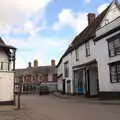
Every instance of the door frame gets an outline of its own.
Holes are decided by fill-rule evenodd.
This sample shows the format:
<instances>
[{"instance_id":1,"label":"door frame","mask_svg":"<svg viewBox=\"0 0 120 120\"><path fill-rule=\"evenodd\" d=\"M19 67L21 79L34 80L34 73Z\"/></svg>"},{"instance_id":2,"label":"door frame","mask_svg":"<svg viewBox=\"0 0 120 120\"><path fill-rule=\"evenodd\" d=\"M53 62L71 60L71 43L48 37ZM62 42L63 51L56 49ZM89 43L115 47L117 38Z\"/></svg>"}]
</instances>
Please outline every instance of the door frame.
<instances>
[{"instance_id":1,"label":"door frame","mask_svg":"<svg viewBox=\"0 0 120 120\"><path fill-rule=\"evenodd\" d=\"M87 69L89 68L85 69L85 86L86 94L84 94L88 97L90 97L90 82L89 69Z\"/></svg>"},{"instance_id":2,"label":"door frame","mask_svg":"<svg viewBox=\"0 0 120 120\"><path fill-rule=\"evenodd\" d=\"M89 67L85 69L85 85L86 95L87 97L91 97L90 90L90 68ZM97 95L92 95L94 96L98 96L99 92L99 85L98 72L98 68L96 68L97 72L97 80L96 78L97 85L96 83L97 89Z\"/></svg>"}]
</instances>

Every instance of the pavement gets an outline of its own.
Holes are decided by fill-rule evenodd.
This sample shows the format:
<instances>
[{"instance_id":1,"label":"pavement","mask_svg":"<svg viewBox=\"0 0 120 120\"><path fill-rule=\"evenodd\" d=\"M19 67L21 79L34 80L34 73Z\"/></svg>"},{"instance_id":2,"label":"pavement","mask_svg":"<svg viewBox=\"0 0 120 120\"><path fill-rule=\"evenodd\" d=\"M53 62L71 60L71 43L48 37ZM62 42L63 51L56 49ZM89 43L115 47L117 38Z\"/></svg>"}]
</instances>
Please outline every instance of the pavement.
<instances>
[{"instance_id":1,"label":"pavement","mask_svg":"<svg viewBox=\"0 0 120 120\"><path fill-rule=\"evenodd\" d=\"M75 96L62 94L58 92L54 92L53 95L60 98L64 99L68 99L73 100L77 102L87 103L96 104L102 104L115 105L120 105L120 100L101 100L98 98L88 98L82 95L77 95Z\"/></svg>"},{"instance_id":2,"label":"pavement","mask_svg":"<svg viewBox=\"0 0 120 120\"><path fill-rule=\"evenodd\" d=\"M6 111L10 112L11 110L11 112L15 110L17 107L14 105L0 105L0 112L8 112Z\"/></svg>"},{"instance_id":3,"label":"pavement","mask_svg":"<svg viewBox=\"0 0 120 120\"><path fill-rule=\"evenodd\" d=\"M78 97L77 95L75 96L68 95L62 94L58 92L55 92L51 95L56 97L60 99L62 99L71 100L69 101L78 103L93 104L97 104L112 105L120 105L120 100L101 100L97 98L87 98L81 95L82 96L79 95ZM15 105L4 105L0 106L0 112L12 112L16 110L17 110L17 106ZM21 108L23 108L22 106Z\"/></svg>"}]
</instances>

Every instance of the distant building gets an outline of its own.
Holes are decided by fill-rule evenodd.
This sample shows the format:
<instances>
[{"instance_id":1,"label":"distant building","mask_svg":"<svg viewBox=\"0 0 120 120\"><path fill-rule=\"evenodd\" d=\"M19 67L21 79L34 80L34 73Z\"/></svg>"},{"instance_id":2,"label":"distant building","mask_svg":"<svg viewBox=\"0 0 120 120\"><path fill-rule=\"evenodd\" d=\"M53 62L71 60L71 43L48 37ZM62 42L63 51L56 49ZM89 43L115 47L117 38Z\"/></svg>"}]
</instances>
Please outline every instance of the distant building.
<instances>
[{"instance_id":1,"label":"distant building","mask_svg":"<svg viewBox=\"0 0 120 120\"><path fill-rule=\"evenodd\" d=\"M38 86L42 83L52 83L57 81L56 75L56 71L55 60L51 60L51 65L47 66L38 66L38 61L36 60L34 60L34 65L32 68L31 63L31 62L28 63L28 67L23 69L16 69L15 75L16 81L17 83L17 81L20 82L17 80L21 79L22 83L22 91L25 93L32 92L36 91L36 86Z\"/></svg>"},{"instance_id":2,"label":"distant building","mask_svg":"<svg viewBox=\"0 0 120 120\"><path fill-rule=\"evenodd\" d=\"M13 104L15 103L14 94L14 78L15 62L15 58L16 48L12 46L6 45L2 39L0 37L0 104Z\"/></svg>"}]
</instances>

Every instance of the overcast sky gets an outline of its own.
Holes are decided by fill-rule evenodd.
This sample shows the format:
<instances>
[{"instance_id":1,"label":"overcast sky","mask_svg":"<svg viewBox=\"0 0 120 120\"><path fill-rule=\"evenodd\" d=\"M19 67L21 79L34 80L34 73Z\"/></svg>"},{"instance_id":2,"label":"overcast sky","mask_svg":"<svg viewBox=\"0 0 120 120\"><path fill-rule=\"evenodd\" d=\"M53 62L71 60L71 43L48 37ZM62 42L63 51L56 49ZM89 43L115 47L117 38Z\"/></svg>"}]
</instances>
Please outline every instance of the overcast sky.
<instances>
[{"instance_id":1,"label":"overcast sky","mask_svg":"<svg viewBox=\"0 0 120 120\"><path fill-rule=\"evenodd\" d=\"M46 65L50 64L51 59L55 59L57 63L62 55L76 35L82 31L80 30L83 30L87 24L87 14L90 12L98 14L102 11L110 4L111 0L0 0L0 32L1 36L6 43L15 46L17 49L16 63L16 67L19 68L27 67L28 62L31 60L32 64L34 59L38 59L39 63L39 65Z\"/></svg>"}]
</instances>

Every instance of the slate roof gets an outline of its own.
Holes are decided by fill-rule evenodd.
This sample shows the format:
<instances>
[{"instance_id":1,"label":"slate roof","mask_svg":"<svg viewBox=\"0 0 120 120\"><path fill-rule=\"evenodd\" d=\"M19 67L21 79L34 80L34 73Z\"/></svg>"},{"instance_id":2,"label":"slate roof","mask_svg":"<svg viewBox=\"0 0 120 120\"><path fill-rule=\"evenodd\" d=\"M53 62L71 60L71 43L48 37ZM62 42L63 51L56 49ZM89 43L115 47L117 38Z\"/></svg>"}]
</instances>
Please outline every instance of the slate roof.
<instances>
[{"instance_id":1,"label":"slate roof","mask_svg":"<svg viewBox=\"0 0 120 120\"><path fill-rule=\"evenodd\" d=\"M20 69L16 69L16 76L27 75L40 74L44 75L48 75L48 73L53 72L51 73L56 74L56 70L54 71L52 71L52 67L50 66L38 66L40 67L35 67Z\"/></svg>"},{"instance_id":2,"label":"slate roof","mask_svg":"<svg viewBox=\"0 0 120 120\"><path fill-rule=\"evenodd\" d=\"M81 45L93 38L95 37L96 29L100 27L100 24L108 11L108 10L110 7L112 3L103 11L103 12L96 17L94 22L86 27L82 32L75 37L71 44L72 45L68 47L68 48L60 59L60 60L56 67L58 67L62 61L62 59L72 51L75 49L76 49ZM119 4L115 1L115 2L117 5Z\"/></svg>"}]
</instances>

